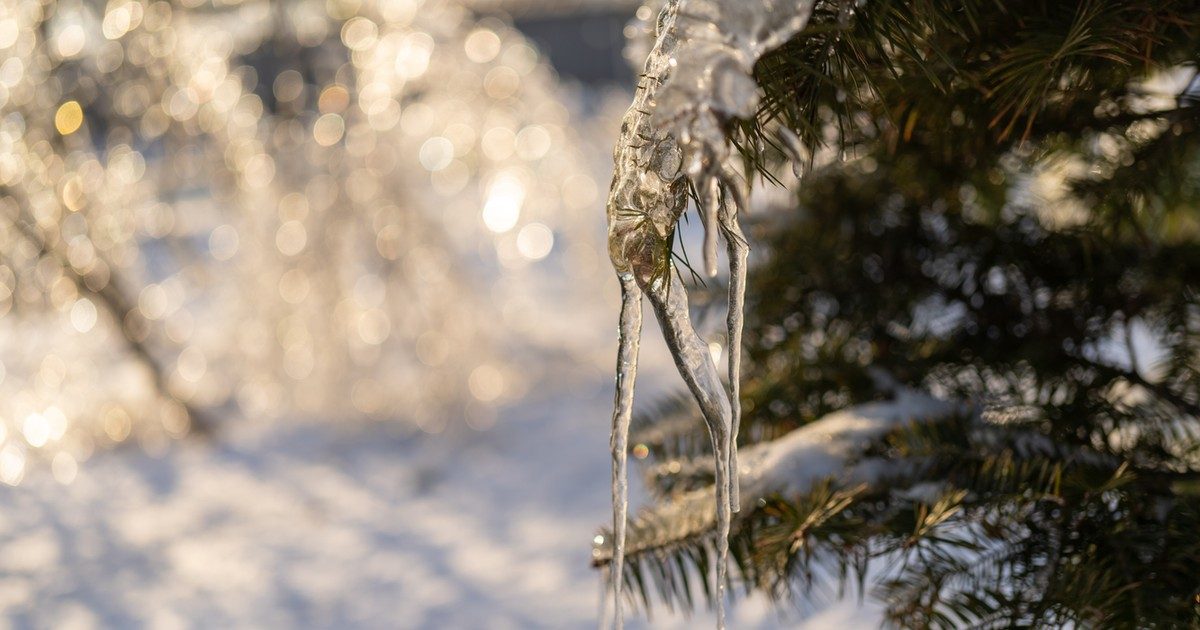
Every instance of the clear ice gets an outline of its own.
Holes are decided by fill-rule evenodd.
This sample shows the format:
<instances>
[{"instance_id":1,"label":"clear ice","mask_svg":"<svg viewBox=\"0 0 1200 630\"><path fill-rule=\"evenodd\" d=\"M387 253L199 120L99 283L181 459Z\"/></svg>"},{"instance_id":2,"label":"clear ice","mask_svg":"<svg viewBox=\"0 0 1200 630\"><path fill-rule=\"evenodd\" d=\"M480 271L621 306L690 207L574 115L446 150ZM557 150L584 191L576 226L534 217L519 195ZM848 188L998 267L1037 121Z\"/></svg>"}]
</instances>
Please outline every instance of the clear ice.
<instances>
[{"instance_id":1,"label":"clear ice","mask_svg":"<svg viewBox=\"0 0 1200 630\"><path fill-rule=\"evenodd\" d=\"M629 424L632 412L643 295L648 296L680 374L699 405L711 437L715 456L718 570L715 590L719 628L725 627L724 598L731 513L740 509L736 441L740 419L740 363L748 244L738 223L738 212L746 207L747 185L734 166L723 129L726 120L755 116L759 97L752 73L758 58L802 30L811 12L812 1L679 0L668 2L659 16L654 43L647 57L633 102L625 115L614 155L615 170L607 205L609 255L621 282L622 300L612 441L614 527L611 571L615 626L621 629L624 552L628 506L626 472ZM708 347L689 321L687 294L670 257L676 225L686 207L689 182L701 196L700 211L705 233L703 251L705 271L711 276L717 273L717 234L725 239L730 265L728 329L729 345L728 392L724 389Z\"/></svg>"},{"instance_id":2,"label":"clear ice","mask_svg":"<svg viewBox=\"0 0 1200 630\"><path fill-rule=\"evenodd\" d=\"M614 618L617 629L622 627L621 595L623 580L624 544L626 536L627 516L627 472L628 436L632 410L639 344L642 325L641 292L631 273L620 275L622 294L622 306L620 315L619 346L617 365L617 383L614 404L613 431L609 439L613 461L612 473L613 517L613 557L610 572L615 598Z\"/></svg>"}]
</instances>

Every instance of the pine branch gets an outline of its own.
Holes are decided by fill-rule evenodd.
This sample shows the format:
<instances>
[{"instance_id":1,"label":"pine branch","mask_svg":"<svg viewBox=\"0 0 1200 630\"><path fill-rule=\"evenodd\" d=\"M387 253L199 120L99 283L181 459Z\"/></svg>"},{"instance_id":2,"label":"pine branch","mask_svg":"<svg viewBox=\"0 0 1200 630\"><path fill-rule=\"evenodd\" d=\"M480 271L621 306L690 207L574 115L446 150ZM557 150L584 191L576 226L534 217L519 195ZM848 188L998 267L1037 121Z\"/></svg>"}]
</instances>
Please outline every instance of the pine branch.
<instances>
[{"instance_id":1,"label":"pine branch","mask_svg":"<svg viewBox=\"0 0 1200 630\"><path fill-rule=\"evenodd\" d=\"M1200 3L1188 0L1090 0L1081 3L900 1L861 3L819 2L805 31L758 63L755 77L765 95L757 118L732 125L726 133L750 166L766 174L803 151L787 151L775 141L778 126L799 136L811 159L822 146L849 160L808 169L792 218L763 243L771 254L751 277L744 404L749 435L765 436L742 454L745 504L731 544L743 583L777 597L858 576L861 589L868 561L878 570L890 620L905 627L1000 627L1050 625L1177 627L1194 614L1200 544L1182 533L1200 526L1200 448L1195 421L1200 380L1200 309L1194 304L1200 270L1196 104L1181 96L1174 108L1156 109L1142 87L1149 75L1198 58ZM639 584L643 604L654 590L669 604L692 605L692 585L711 568L711 471L704 459L689 459L708 449L701 425L677 410L645 416L650 474L664 501L635 522L626 582ZM839 412L854 417L876 390L862 366L876 366L948 398L986 402L990 412L874 427L851 441L852 430L829 431L827 443L815 439ZM1133 320L1146 322L1169 352L1153 377L1087 360ZM1063 167L1067 184L1059 196L1037 197L1032 185ZM656 417L670 417L657 435L651 427ZM602 545L594 560L604 566L608 552Z\"/></svg>"},{"instance_id":2,"label":"pine branch","mask_svg":"<svg viewBox=\"0 0 1200 630\"><path fill-rule=\"evenodd\" d=\"M868 403L837 412L794 431L780 439L743 450L741 469L743 514L751 514L771 496L809 496L830 478L837 479L836 488L862 486L854 495L879 485L903 468L903 464L875 458L861 458L867 448L890 432L909 423L937 422L963 412L962 406L908 390L900 390L892 401ZM631 524L626 540L627 582L636 584L644 563L659 564L656 575L665 576L671 573L660 565L681 549L697 549L715 528L714 489L710 486L674 497L670 502L645 511ZM593 550L593 565L604 567L611 557L610 535L606 530L602 535L604 542ZM828 500L838 503L844 501L844 495L837 495ZM747 516L737 522L737 529L743 530Z\"/></svg>"}]
</instances>

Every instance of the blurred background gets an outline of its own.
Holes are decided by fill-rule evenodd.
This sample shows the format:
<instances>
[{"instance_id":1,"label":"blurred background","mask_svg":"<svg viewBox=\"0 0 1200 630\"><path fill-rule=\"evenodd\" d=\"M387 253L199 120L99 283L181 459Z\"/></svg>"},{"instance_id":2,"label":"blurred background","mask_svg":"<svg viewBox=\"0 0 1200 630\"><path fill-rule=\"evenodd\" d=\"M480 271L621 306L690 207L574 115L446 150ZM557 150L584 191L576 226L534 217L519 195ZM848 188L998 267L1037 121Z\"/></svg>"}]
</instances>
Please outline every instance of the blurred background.
<instances>
[{"instance_id":1,"label":"blurred background","mask_svg":"<svg viewBox=\"0 0 1200 630\"><path fill-rule=\"evenodd\" d=\"M633 74L622 52L637 4L624 0L533 2L518 0L2 0L0 15L0 596L0 615L14 627L593 627L601 612L603 580L588 566L595 526L610 519L608 432L618 290L603 250L603 208L618 117L629 102ZM644 348L641 388L652 393L676 378L663 348L653 341ZM796 621L752 599L733 612L738 627L795 627ZM813 628L847 621L854 603L809 618ZM685 627L709 621L662 612L654 627Z\"/></svg>"}]
</instances>

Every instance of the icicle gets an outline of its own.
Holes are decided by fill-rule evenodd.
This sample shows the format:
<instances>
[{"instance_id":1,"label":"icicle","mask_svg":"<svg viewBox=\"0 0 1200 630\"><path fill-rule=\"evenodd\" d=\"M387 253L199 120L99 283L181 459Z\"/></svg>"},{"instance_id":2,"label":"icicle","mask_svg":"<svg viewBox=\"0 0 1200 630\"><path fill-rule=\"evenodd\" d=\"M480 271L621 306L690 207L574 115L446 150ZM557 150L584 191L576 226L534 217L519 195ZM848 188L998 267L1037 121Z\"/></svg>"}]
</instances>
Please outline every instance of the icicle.
<instances>
[{"instance_id":1,"label":"icicle","mask_svg":"<svg viewBox=\"0 0 1200 630\"><path fill-rule=\"evenodd\" d=\"M727 329L729 349L728 364L729 397L731 408L732 445L729 456L730 468L732 472L731 502L734 513L740 510L740 493L738 471L737 441L741 418L740 385L741 359L741 347L744 318L744 305L749 247L738 220L738 214L741 210L740 201L736 203L724 203L719 210L723 234L726 242L730 268L728 295Z\"/></svg>"},{"instance_id":2,"label":"icicle","mask_svg":"<svg viewBox=\"0 0 1200 630\"><path fill-rule=\"evenodd\" d=\"M709 430L714 450L716 479L717 547L718 552L716 594L718 628L724 628L724 595L726 582L728 539L731 522L731 496L735 481L730 465L734 445L732 441L732 412L716 368L706 342L697 335L690 321L686 291L677 274L671 274L650 284L646 291L664 334L665 339L681 375L698 403Z\"/></svg>"},{"instance_id":3,"label":"icicle","mask_svg":"<svg viewBox=\"0 0 1200 630\"><path fill-rule=\"evenodd\" d=\"M706 199L699 208L704 231L703 256L706 274L711 278L717 276L717 234L718 214L716 198L718 191L714 189L707 192L706 197L711 195L711 199Z\"/></svg>"},{"instance_id":4,"label":"icicle","mask_svg":"<svg viewBox=\"0 0 1200 630\"><path fill-rule=\"evenodd\" d=\"M632 275L621 274L622 306L619 323L619 344L612 434L610 440L613 462L612 477L613 525L613 560L611 565L612 587L614 594L614 616L616 628L623 626L622 603L624 548L626 533L628 499L626 465L628 449L628 436L632 410L642 318L641 308L642 294Z\"/></svg>"},{"instance_id":5,"label":"icicle","mask_svg":"<svg viewBox=\"0 0 1200 630\"><path fill-rule=\"evenodd\" d=\"M622 286L622 310L612 445L613 463L614 539L610 576L614 591L616 628L622 626L621 602L627 510L626 457L641 321L640 302L643 291L650 300L680 374L700 406L712 440L715 459L718 564L715 589L719 629L725 626L724 599L731 514L740 507L736 439L740 415L740 362L747 245L736 216L747 204L746 184L738 177L722 127L727 118L753 116L759 99L751 73L758 58L802 29L811 11L812 1L682 0L668 3L659 17L657 33L632 104L623 119L620 138L614 152L614 174L607 205L609 254ZM712 356L690 322L687 294L670 258L676 225L686 206L686 188L689 178L703 197L700 210L705 232L703 255L707 274L715 276L717 231L726 239L730 259L729 328L729 392L723 388ZM730 202L720 203L722 188Z\"/></svg>"}]
</instances>

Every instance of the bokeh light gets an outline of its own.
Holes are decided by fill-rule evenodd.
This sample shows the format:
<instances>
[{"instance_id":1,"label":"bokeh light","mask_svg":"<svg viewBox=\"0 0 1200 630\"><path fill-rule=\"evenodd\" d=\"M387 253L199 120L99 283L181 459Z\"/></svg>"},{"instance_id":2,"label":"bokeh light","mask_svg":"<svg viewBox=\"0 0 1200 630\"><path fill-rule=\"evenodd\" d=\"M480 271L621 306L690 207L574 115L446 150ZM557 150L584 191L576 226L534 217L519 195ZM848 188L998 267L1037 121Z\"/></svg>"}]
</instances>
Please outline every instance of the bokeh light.
<instances>
[{"instance_id":1,"label":"bokeh light","mask_svg":"<svg viewBox=\"0 0 1200 630\"><path fill-rule=\"evenodd\" d=\"M553 73L524 38L503 19L476 16L454 2L375 0L303 0L287 3L114 0L108 3L10 2L0 21L0 378L0 481L11 485L43 472L65 484L82 475L93 450L132 442L151 450L206 423L298 414L383 419L434 432L463 421L474 430L492 427L496 408L518 400L537 377L536 370L513 368L523 336L537 329L519 318L538 312L521 290L535 274L554 274L552 253L571 250L582 273L600 272L600 252L585 244L596 236L597 163L569 114Z\"/></svg>"},{"instance_id":2,"label":"bokeh light","mask_svg":"<svg viewBox=\"0 0 1200 630\"><path fill-rule=\"evenodd\" d=\"M60 134L65 136L73 133L79 129L83 121L83 112L81 106L77 101L71 100L61 105L58 109L55 115L55 127Z\"/></svg>"}]
</instances>

